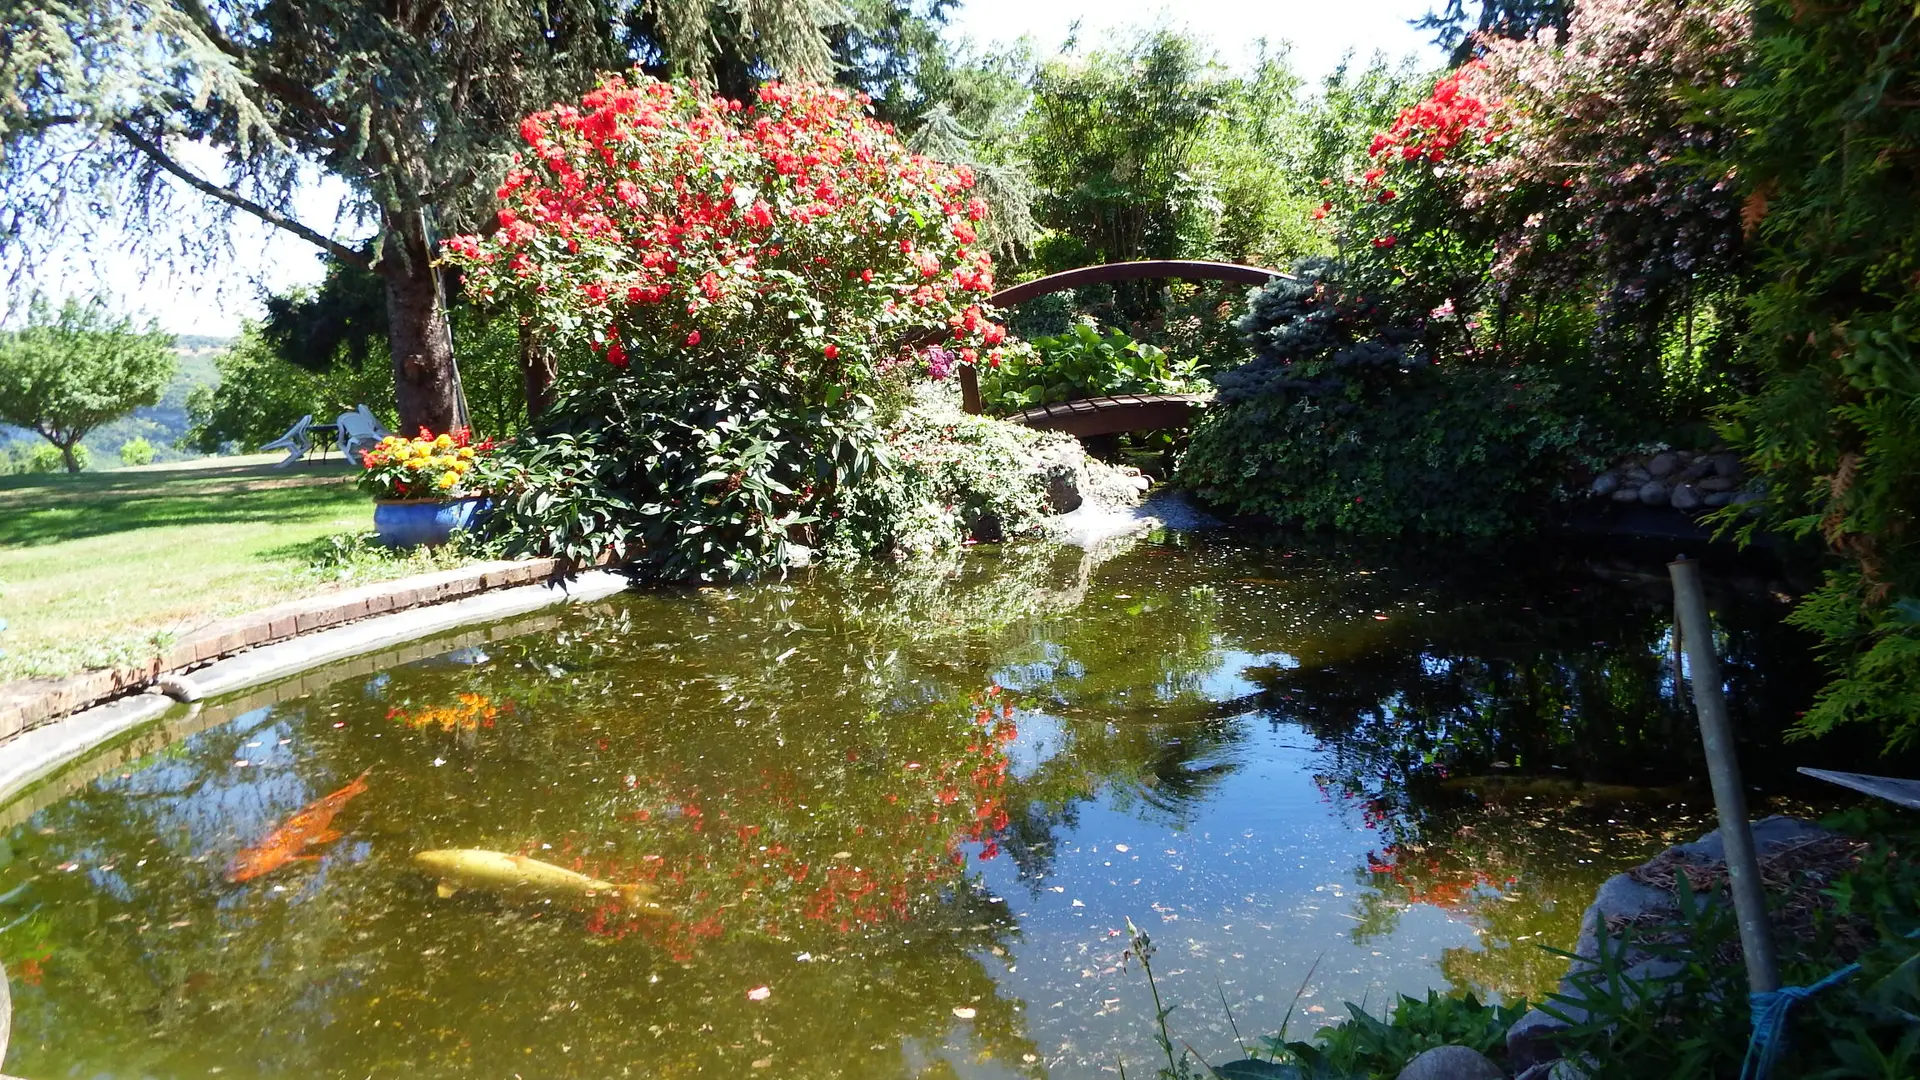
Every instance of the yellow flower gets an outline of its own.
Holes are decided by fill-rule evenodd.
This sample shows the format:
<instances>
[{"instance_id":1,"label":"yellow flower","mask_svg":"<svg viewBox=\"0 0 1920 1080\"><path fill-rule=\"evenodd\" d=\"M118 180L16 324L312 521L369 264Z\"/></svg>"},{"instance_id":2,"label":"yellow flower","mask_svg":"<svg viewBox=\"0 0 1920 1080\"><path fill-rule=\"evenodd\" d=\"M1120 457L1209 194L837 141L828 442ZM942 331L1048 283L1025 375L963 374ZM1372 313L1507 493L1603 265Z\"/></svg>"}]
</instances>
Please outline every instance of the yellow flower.
<instances>
[{"instance_id":1,"label":"yellow flower","mask_svg":"<svg viewBox=\"0 0 1920 1080\"><path fill-rule=\"evenodd\" d=\"M471 467L471 463L466 461L456 461L450 466L455 475L464 475Z\"/></svg>"},{"instance_id":2,"label":"yellow flower","mask_svg":"<svg viewBox=\"0 0 1920 1080\"><path fill-rule=\"evenodd\" d=\"M441 476L436 485L443 489L449 489L454 486L458 479L457 475L452 473L448 473Z\"/></svg>"},{"instance_id":3,"label":"yellow flower","mask_svg":"<svg viewBox=\"0 0 1920 1080\"><path fill-rule=\"evenodd\" d=\"M458 451L458 457L464 460L470 460L474 458L474 450L470 447L461 447Z\"/></svg>"},{"instance_id":4,"label":"yellow flower","mask_svg":"<svg viewBox=\"0 0 1920 1080\"><path fill-rule=\"evenodd\" d=\"M442 433L433 440L433 444L436 448L443 449L449 448L453 446L453 441L449 435Z\"/></svg>"}]
</instances>

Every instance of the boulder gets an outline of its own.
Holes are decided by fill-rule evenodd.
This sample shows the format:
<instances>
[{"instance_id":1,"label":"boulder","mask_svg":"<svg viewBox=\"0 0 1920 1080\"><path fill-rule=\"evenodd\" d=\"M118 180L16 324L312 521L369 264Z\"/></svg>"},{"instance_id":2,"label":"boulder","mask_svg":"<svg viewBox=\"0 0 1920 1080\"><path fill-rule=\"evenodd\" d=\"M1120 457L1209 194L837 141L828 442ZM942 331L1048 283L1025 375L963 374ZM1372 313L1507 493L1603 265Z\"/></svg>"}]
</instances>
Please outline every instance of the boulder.
<instances>
[{"instance_id":1,"label":"boulder","mask_svg":"<svg viewBox=\"0 0 1920 1080\"><path fill-rule=\"evenodd\" d=\"M1730 504L1734 497L1732 493L1723 491L1706 494L1703 499L1704 505L1708 508L1719 508Z\"/></svg>"},{"instance_id":2,"label":"boulder","mask_svg":"<svg viewBox=\"0 0 1920 1080\"><path fill-rule=\"evenodd\" d=\"M1717 476L1729 478L1736 478L1742 475L1744 470L1739 456L1730 452L1722 452L1711 456L1714 471Z\"/></svg>"},{"instance_id":3,"label":"boulder","mask_svg":"<svg viewBox=\"0 0 1920 1080\"><path fill-rule=\"evenodd\" d=\"M1487 1057L1467 1046L1445 1045L1426 1050L1411 1060L1398 1074L1398 1080L1505 1080L1505 1073Z\"/></svg>"},{"instance_id":4,"label":"boulder","mask_svg":"<svg viewBox=\"0 0 1920 1080\"><path fill-rule=\"evenodd\" d=\"M1649 480L1638 488L1637 494L1640 502L1646 505L1654 506L1667 505L1670 497L1670 490L1667 484L1658 480Z\"/></svg>"},{"instance_id":5,"label":"boulder","mask_svg":"<svg viewBox=\"0 0 1920 1080\"><path fill-rule=\"evenodd\" d=\"M1596 496L1605 496L1610 495L1620 487L1620 478L1612 472L1605 472L1596 477L1590 488L1591 493Z\"/></svg>"},{"instance_id":6,"label":"boulder","mask_svg":"<svg viewBox=\"0 0 1920 1080\"><path fill-rule=\"evenodd\" d=\"M1653 478L1651 474L1646 468L1639 465L1633 465L1625 469L1622 475L1627 483L1636 485L1645 483Z\"/></svg>"},{"instance_id":7,"label":"boulder","mask_svg":"<svg viewBox=\"0 0 1920 1080\"><path fill-rule=\"evenodd\" d=\"M1624 872L1605 881L1583 916L1568 974L1561 982L1555 1009L1578 1023L1587 1020L1587 1012L1578 1004L1585 996L1581 975L1596 969L1590 958L1598 954L1600 929L1609 918L1633 919L1647 915L1678 916L1677 904L1671 892L1640 882ZM1508 1063L1523 1075L1536 1066L1563 1057L1554 1040L1567 1024L1534 1008L1507 1030ZM1755 848L1763 858L1774 849L1831 834L1807 822L1775 814L1750 825ZM1625 978L1639 984L1678 973L1683 965L1677 960L1656 958L1636 950L1626 959ZM1717 830L1694 842L1669 849L1692 864L1724 861L1724 847Z\"/></svg>"},{"instance_id":8,"label":"boulder","mask_svg":"<svg viewBox=\"0 0 1920 1080\"><path fill-rule=\"evenodd\" d=\"M1680 467L1681 463L1677 455L1671 451L1657 454L1648 461L1646 468L1652 478L1665 478L1677 471Z\"/></svg>"},{"instance_id":9,"label":"boulder","mask_svg":"<svg viewBox=\"0 0 1920 1080\"><path fill-rule=\"evenodd\" d=\"M1639 486L1622 486L1613 491L1610 497L1613 501L1623 503L1637 503L1639 499Z\"/></svg>"},{"instance_id":10,"label":"boulder","mask_svg":"<svg viewBox=\"0 0 1920 1080\"><path fill-rule=\"evenodd\" d=\"M1673 488L1669 500L1672 507L1678 510L1687 511L1692 511L1700 508L1704 501L1702 493L1693 485L1689 483L1680 483Z\"/></svg>"},{"instance_id":11,"label":"boulder","mask_svg":"<svg viewBox=\"0 0 1920 1080\"><path fill-rule=\"evenodd\" d=\"M1695 482L1711 475L1713 470L1711 459L1704 457L1697 457L1690 461L1686 465L1675 477L1675 482Z\"/></svg>"},{"instance_id":12,"label":"boulder","mask_svg":"<svg viewBox=\"0 0 1920 1080\"><path fill-rule=\"evenodd\" d=\"M1042 474L1046 486L1048 502L1053 514L1063 514L1074 511L1082 504L1088 484L1087 457L1077 442L1062 442L1040 446L1034 454L1034 468Z\"/></svg>"},{"instance_id":13,"label":"boulder","mask_svg":"<svg viewBox=\"0 0 1920 1080\"><path fill-rule=\"evenodd\" d=\"M1733 478L1715 475L1706 477L1700 480L1697 486L1704 492L1713 493L1729 492L1735 490L1739 485L1739 481Z\"/></svg>"}]
</instances>

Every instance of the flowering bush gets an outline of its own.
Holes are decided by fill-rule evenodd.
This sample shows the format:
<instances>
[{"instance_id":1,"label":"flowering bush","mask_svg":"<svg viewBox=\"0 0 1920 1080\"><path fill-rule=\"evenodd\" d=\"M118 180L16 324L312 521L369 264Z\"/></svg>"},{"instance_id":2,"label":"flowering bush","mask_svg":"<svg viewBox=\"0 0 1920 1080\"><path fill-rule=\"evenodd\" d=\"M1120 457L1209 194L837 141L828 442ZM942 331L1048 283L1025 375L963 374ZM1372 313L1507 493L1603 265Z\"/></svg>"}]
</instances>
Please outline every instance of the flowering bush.
<instances>
[{"instance_id":1,"label":"flowering bush","mask_svg":"<svg viewBox=\"0 0 1920 1080\"><path fill-rule=\"evenodd\" d=\"M526 146L500 187L499 229L490 236L454 236L445 248L476 296L517 306L546 334L583 340L615 370L639 363L642 373L715 366L805 367L817 395L861 389L876 359L891 352L893 339L931 325L947 325L969 363L1004 336L981 305L995 287L990 255L975 244L987 204L969 194L973 173L910 154L887 126L870 118L862 100L834 88L765 84L752 107L641 77L634 83L611 77L580 102L528 116L520 127Z\"/></svg>"},{"instance_id":2,"label":"flowering bush","mask_svg":"<svg viewBox=\"0 0 1920 1080\"><path fill-rule=\"evenodd\" d=\"M751 106L639 77L609 79L580 102L528 116L520 130L528 146L500 186L499 229L489 236L455 236L445 247L473 296L520 312L537 333L586 360L566 368L547 427L592 442L591 489L614 513L567 547L637 536L670 576L700 578L754 572L780 563L796 530L831 527L833 500L872 468L878 431L868 416L877 365L917 332L945 325L960 363L985 362L1005 336L983 301L995 288L991 259L976 241L986 203L970 195L971 173L911 154L859 99L829 87L764 85Z\"/></svg>"},{"instance_id":3,"label":"flowering bush","mask_svg":"<svg viewBox=\"0 0 1920 1080\"><path fill-rule=\"evenodd\" d=\"M1603 378L1595 392L1648 401L1676 395L1672 368L1699 365L1703 352L1731 342L1729 293L1743 264L1735 177L1724 159L1703 168L1732 138L1723 120L1699 105L1702 94L1738 79L1751 34L1747 5L1736 0L1684 3L1673 0L1586 0L1575 7L1566 36L1484 40L1481 57L1438 79L1428 97L1406 108L1369 146L1370 167L1321 211L1339 211L1347 249L1376 259L1354 261L1367 286L1416 287L1423 307L1450 302L1464 314L1481 315L1509 349L1532 340L1534 327L1572 311L1592 325L1595 340L1579 352ZM1491 342L1461 335L1465 347L1486 348Z\"/></svg>"},{"instance_id":4,"label":"flowering bush","mask_svg":"<svg viewBox=\"0 0 1920 1080\"><path fill-rule=\"evenodd\" d=\"M480 470L493 446L489 440L474 444L467 429L435 435L422 428L419 436L411 439L390 435L362 456L363 469L358 479L359 486L379 500L443 500L465 498L486 493L487 485Z\"/></svg>"}]
</instances>

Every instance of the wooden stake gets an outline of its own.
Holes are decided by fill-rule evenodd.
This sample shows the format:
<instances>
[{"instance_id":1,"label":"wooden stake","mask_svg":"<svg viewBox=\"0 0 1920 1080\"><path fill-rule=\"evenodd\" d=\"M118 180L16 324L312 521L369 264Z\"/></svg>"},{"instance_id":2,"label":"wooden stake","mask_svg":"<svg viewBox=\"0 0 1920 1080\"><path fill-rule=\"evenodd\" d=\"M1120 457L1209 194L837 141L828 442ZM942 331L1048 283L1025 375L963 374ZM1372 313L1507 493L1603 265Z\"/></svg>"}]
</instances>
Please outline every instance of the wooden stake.
<instances>
[{"instance_id":1,"label":"wooden stake","mask_svg":"<svg viewBox=\"0 0 1920 1080\"><path fill-rule=\"evenodd\" d=\"M1680 558L1668 565L1674 586L1676 622L1684 638L1694 703L1698 714L1738 926L1751 992L1759 993L1779 990L1778 964L1766 911L1766 903L1726 705L1710 616L1702 590L1697 563Z\"/></svg>"}]
</instances>

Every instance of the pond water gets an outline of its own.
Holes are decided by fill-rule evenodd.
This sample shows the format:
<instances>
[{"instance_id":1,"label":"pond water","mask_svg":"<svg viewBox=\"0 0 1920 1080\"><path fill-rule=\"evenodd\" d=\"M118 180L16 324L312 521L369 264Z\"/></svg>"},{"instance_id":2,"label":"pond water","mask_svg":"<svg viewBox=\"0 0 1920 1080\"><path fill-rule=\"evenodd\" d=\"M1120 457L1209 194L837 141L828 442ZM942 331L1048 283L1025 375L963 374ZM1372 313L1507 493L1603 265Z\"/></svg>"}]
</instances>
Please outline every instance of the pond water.
<instances>
[{"instance_id":1,"label":"pond water","mask_svg":"<svg viewBox=\"0 0 1920 1080\"><path fill-rule=\"evenodd\" d=\"M12 975L16 1018L6 1071L30 1077L1084 1077L1152 1074L1151 1005L1137 966L1123 963L1128 918L1152 936L1173 1032L1214 1061L1293 1011L1293 1035L1406 991L1536 996L1555 982L1591 890L1608 875L1712 826L1691 718L1675 701L1664 567L1619 557L1367 556L1166 535L1086 552L1028 547L975 551L936 572L854 571L750 588L641 593L467 633L181 715L0 813L0 956ZM1730 692L1758 781L1770 784L1787 763L1769 749L1811 685L1804 644L1779 627L1786 587L1748 566L1710 576ZM430 848L495 850L650 889L658 910L634 909L605 894L506 895L474 886L443 897L412 857ZM309 804L346 787L302 859L235 884L229 863Z\"/></svg>"}]
</instances>

